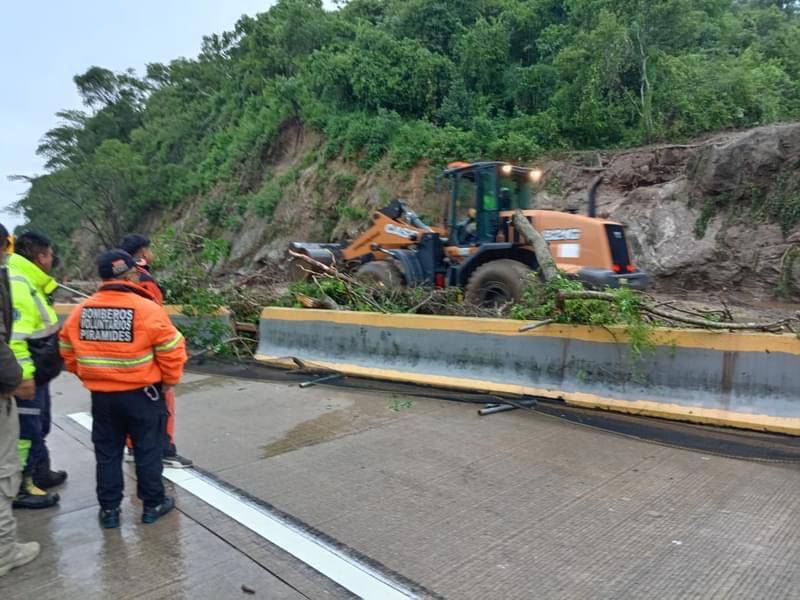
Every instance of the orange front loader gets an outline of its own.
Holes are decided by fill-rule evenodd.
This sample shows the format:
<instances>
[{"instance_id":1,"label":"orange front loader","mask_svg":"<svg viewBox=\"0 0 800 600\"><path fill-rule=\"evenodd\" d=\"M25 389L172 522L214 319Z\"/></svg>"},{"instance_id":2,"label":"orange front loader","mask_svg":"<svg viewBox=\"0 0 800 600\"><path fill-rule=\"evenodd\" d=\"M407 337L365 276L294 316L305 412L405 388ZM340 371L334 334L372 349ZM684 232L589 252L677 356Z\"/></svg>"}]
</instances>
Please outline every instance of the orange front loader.
<instances>
[{"instance_id":1,"label":"orange front loader","mask_svg":"<svg viewBox=\"0 0 800 600\"><path fill-rule=\"evenodd\" d=\"M622 224L595 217L595 197L599 181L589 190L589 215L530 208L534 199L534 190L542 175L540 171L499 162L452 163L442 176L449 182L450 197L444 229L428 227L399 199L372 215L372 226L352 242L343 244L315 244L293 243L291 248L327 264L334 263L360 277L381 281L386 285L426 285L464 287L468 301L482 305L494 305L519 300L527 274L539 268L535 253L514 228L512 217L518 208L549 243L552 256L560 270L594 288L627 286L640 289L648 284L648 276L634 265ZM306 271L295 268L295 275L304 275Z\"/></svg>"}]
</instances>

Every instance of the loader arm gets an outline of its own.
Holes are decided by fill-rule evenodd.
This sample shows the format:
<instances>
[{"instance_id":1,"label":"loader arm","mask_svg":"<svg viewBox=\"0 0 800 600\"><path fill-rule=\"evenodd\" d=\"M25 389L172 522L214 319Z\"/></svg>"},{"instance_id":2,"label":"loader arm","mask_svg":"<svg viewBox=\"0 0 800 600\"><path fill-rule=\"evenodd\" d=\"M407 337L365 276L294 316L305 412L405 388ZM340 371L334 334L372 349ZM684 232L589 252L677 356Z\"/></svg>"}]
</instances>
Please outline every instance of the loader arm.
<instances>
[{"instance_id":1,"label":"loader arm","mask_svg":"<svg viewBox=\"0 0 800 600\"><path fill-rule=\"evenodd\" d=\"M421 228L408 223L402 219L393 219L382 212L376 211L372 216L372 226L341 250L341 256L344 261L358 260L367 255L374 253L381 247L390 250L407 248L415 244L426 233L433 231L442 235L444 231L433 228ZM378 252L376 258L386 258L385 254Z\"/></svg>"}]
</instances>

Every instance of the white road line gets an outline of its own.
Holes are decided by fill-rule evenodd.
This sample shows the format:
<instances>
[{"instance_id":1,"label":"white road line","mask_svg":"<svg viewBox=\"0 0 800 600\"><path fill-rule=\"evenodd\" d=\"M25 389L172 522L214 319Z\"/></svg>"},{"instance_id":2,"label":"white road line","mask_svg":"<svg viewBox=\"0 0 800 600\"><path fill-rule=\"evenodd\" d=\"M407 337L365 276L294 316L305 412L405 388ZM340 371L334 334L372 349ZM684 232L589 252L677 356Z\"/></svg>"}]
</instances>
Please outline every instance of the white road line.
<instances>
[{"instance_id":1,"label":"white road line","mask_svg":"<svg viewBox=\"0 0 800 600\"><path fill-rule=\"evenodd\" d=\"M83 412L85 413L76 413L68 415L75 422L91 432L92 428L92 418L91 414Z\"/></svg>"},{"instance_id":2,"label":"white road line","mask_svg":"<svg viewBox=\"0 0 800 600\"><path fill-rule=\"evenodd\" d=\"M204 477L192 469L182 469L164 468L164 477L300 560L361 598L383 600L417 598L415 594L402 585L392 581L371 567L349 557L326 542L303 530L266 509L219 486L216 482ZM75 413L68 415L74 422L91 431L93 419L89 413Z\"/></svg>"}]
</instances>

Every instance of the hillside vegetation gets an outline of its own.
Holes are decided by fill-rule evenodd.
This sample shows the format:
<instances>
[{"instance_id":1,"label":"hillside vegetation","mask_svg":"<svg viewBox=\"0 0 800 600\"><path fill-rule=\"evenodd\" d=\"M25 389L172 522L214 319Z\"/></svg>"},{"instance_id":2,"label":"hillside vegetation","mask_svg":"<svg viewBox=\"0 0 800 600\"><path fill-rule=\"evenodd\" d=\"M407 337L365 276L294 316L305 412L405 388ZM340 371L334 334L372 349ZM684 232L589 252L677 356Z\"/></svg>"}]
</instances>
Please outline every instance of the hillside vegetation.
<instances>
[{"instance_id":1,"label":"hillside vegetation","mask_svg":"<svg viewBox=\"0 0 800 600\"><path fill-rule=\"evenodd\" d=\"M96 65L74 79L86 107L60 112L61 125L45 134L38 152L47 159L47 173L30 178L31 189L17 204L31 226L50 233L62 247L81 245L87 251L112 244L130 228L162 229L167 223L152 216L176 214L189 205L203 216L203 227L236 234L248 219L259 218L268 228L280 203L304 170L315 167L322 171L334 159L350 169L330 176L328 183L343 199L356 187L356 172L407 171L421 162L436 168L449 160L488 158L530 162L546 153L683 140L711 131L751 126L800 117L800 7L797 2L761 0L352 0L335 11L324 11L320 0L281 0L264 14L240 19L233 31L205 38L199 57L148 65L146 74L114 73ZM294 144L304 152L289 169L274 168L291 132L309 132L314 143ZM343 202L327 218L363 218L366 214ZM74 267L78 252L64 253Z\"/></svg>"}]
</instances>

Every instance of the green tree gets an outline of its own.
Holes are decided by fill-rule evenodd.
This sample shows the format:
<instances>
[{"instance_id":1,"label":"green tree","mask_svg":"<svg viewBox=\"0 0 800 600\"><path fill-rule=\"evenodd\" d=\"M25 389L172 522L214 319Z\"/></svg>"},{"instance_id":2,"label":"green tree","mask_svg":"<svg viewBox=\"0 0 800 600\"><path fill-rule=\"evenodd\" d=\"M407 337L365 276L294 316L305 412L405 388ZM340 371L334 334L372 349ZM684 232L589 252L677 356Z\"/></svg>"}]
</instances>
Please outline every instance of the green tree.
<instances>
[{"instance_id":1,"label":"green tree","mask_svg":"<svg viewBox=\"0 0 800 600\"><path fill-rule=\"evenodd\" d=\"M462 77L458 76L453 78L447 94L444 98L438 113L439 121L445 124L450 124L457 127L467 128L473 115L473 104L471 96Z\"/></svg>"},{"instance_id":2,"label":"green tree","mask_svg":"<svg viewBox=\"0 0 800 600\"><path fill-rule=\"evenodd\" d=\"M130 146L117 140L107 140L78 167L62 168L45 175L26 179L32 186L29 191L16 207L36 229L45 230L63 243L68 241L78 227L89 232L106 248L114 247L125 231L134 224L135 216L141 213L143 206L149 204L142 187L145 166Z\"/></svg>"},{"instance_id":3,"label":"green tree","mask_svg":"<svg viewBox=\"0 0 800 600\"><path fill-rule=\"evenodd\" d=\"M48 231L63 244L90 236L99 244L111 243L119 230L142 225L149 211L191 200L212 208L218 222L233 211L240 217L259 209L267 220L287 195L268 170L288 132L311 127L323 136L321 159L354 160L361 169L373 169L387 154L392 168L407 168L424 160L437 167L455 159L500 158L524 161L552 149L609 147L646 141L682 139L715 129L747 126L800 116L800 16L797 2L773 0L351 0L328 12L319 0L281 0L257 16L242 18L231 31L205 36L198 57L148 65L145 76L93 66L74 78L84 109L59 111L59 125L44 134L37 152L46 160L46 174L28 178L31 188L17 205L31 224Z\"/></svg>"},{"instance_id":4,"label":"green tree","mask_svg":"<svg viewBox=\"0 0 800 600\"><path fill-rule=\"evenodd\" d=\"M402 2L388 2L392 16L392 32L399 38L409 37L417 40L432 51L447 54L452 51L454 41L463 30L478 18L480 2L473 0L406 0Z\"/></svg>"},{"instance_id":5,"label":"green tree","mask_svg":"<svg viewBox=\"0 0 800 600\"><path fill-rule=\"evenodd\" d=\"M488 96L501 97L503 92L503 75L509 59L510 41L509 33L500 20L489 21L481 18L461 36L457 44L457 50L462 77L470 88L480 93Z\"/></svg>"}]
</instances>

